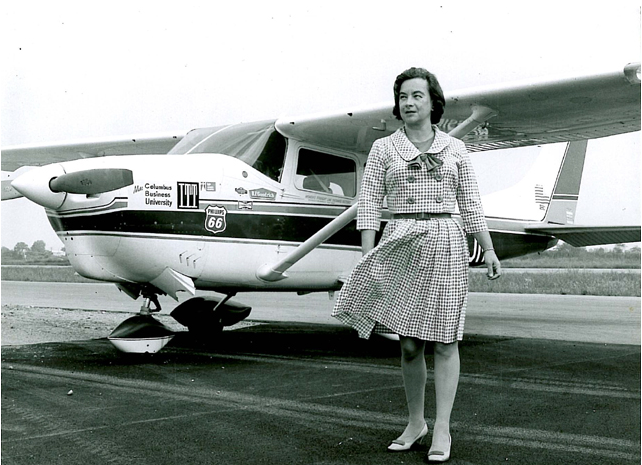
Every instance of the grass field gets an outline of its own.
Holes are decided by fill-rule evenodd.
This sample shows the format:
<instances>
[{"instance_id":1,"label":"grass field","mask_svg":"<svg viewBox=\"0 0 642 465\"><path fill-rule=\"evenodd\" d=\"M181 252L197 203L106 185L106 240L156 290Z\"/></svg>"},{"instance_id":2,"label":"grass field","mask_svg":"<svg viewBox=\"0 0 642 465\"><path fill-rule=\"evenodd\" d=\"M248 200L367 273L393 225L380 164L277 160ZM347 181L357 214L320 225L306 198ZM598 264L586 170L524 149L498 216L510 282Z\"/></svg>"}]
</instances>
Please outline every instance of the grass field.
<instances>
[{"instance_id":1,"label":"grass field","mask_svg":"<svg viewBox=\"0 0 642 465\"><path fill-rule=\"evenodd\" d=\"M640 254L632 253L625 253L621 254L611 253L602 254L598 253L582 253L575 256L546 251L540 254L532 254L502 261L502 267L507 268L559 268L592 269L640 269Z\"/></svg>"},{"instance_id":2,"label":"grass field","mask_svg":"<svg viewBox=\"0 0 642 465\"><path fill-rule=\"evenodd\" d=\"M49 282L60 282L81 283L98 282L93 280L87 279L77 274L71 266L36 266L2 265L1 270L1 279L7 281Z\"/></svg>"},{"instance_id":3,"label":"grass field","mask_svg":"<svg viewBox=\"0 0 642 465\"><path fill-rule=\"evenodd\" d=\"M511 272L510 268L505 268L502 278L492 281L488 280L484 272L470 273L469 286L471 292L525 293L542 294L573 295L618 296L641 296L641 277L640 273L619 272L610 270L589 272L575 269L564 269L553 271L547 271Z\"/></svg>"},{"instance_id":4,"label":"grass field","mask_svg":"<svg viewBox=\"0 0 642 465\"><path fill-rule=\"evenodd\" d=\"M559 270L554 272L546 271L539 272L535 271L523 272L506 268L503 275L499 280L489 281L486 277L484 272L470 272L470 292L477 292L553 294L572 295L631 296L640 296L641 282L641 273L630 272L602 271L585 271L574 269ZM11 281L56 282L72 282L76 283L91 282L97 282L82 277L75 273L71 267L13 266L2 266L2 280Z\"/></svg>"}]
</instances>

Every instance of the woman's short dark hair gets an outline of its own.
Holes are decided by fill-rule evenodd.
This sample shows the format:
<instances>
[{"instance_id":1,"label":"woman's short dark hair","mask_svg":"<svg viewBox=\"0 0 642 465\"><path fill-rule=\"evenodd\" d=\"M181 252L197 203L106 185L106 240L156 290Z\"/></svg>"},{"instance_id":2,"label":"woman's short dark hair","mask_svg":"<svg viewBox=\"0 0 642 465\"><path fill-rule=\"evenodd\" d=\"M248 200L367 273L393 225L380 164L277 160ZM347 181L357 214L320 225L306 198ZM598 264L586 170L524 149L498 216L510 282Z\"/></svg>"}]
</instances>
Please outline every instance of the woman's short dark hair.
<instances>
[{"instance_id":1,"label":"woman's short dark hair","mask_svg":"<svg viewBox=\"0 0 642 465\"><path fill-rule=\"evenodd\" d=\"M396 77L393 88L395 104L393 111L394 116L400 120L402 119L399 107L399 96L402 83L408 80L416 78L421 78L427 81L429 94L432 103L431 120L431 124L436 124L440 121L444 111L445 103L445 99L440 85L435 75L422 68L411 67Z\"/></svg>"}]
</instances>

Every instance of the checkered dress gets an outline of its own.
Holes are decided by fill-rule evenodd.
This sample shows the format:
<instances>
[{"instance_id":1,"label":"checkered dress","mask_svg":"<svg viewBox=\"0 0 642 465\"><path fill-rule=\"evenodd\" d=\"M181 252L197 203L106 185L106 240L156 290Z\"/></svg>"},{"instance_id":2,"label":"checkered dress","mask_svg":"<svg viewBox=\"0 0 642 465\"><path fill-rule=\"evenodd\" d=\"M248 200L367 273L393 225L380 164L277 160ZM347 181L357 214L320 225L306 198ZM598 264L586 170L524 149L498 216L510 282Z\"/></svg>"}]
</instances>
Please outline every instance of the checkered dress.
<instances>
[{"instance_id":1,"label":"checkered dress","mask_svg":"<svg viewBox=\"0 0 642 465\"><path fill-rule=\"evenodd\" d=\"M360 337L367 338L374 332L392 332L425 340L449 343L462 339L468 290L468 250L464 231L457 220L449 218L437 218L428 220L400 219L388 222L378 245L361 259L339 293L332 315L356 329ZM454 213L457 204L467 233L474 233L487 229L475 178L464 144L434 127L435 139L428 153L442 166L432 169L420 157L421 153L408 139L403 128L388 137L375 141L371 150L362 181L357 224L359 230L380 228L382 204L385 197L391 213L412 213L417 212Z\"/></svg>"}]
</instances>

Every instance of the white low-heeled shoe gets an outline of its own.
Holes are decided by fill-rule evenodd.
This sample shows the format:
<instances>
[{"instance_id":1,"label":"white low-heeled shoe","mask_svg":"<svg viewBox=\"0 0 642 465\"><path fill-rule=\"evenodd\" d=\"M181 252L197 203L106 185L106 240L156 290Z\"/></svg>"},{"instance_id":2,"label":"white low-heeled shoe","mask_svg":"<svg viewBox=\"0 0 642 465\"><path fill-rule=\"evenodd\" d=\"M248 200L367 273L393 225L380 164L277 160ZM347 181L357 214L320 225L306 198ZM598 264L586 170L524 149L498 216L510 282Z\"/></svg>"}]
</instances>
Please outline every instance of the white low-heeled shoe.
<instances>
[{"instance_id":1,"label":"white low-heeled shoe","mask_svg":"<svg viewBox=\"0 0 642 465\"><path fill-rule=\"evenodd\" d=\"M448 449L445 451L434 450L432 449L428 451L427 458L428 463L442 463L447 461L450 459L452 442L452 439L449 433L449 442Z\"/></svg>"},{"instance_id":2,"label":"white low-heeled shoe","mask_svg":"<svg viewBox=\"0 0 642 465\"><path fill-rule=\"evenodd\" d=\"M428 430L427 424L424 424L424 426L420 432L413 440L409 442L405 442L398 439L394 440L388 447L388 451L395 452L399 452L409 450L416 443L421 443L427 434Z\"/></svg>"}]
</instances>

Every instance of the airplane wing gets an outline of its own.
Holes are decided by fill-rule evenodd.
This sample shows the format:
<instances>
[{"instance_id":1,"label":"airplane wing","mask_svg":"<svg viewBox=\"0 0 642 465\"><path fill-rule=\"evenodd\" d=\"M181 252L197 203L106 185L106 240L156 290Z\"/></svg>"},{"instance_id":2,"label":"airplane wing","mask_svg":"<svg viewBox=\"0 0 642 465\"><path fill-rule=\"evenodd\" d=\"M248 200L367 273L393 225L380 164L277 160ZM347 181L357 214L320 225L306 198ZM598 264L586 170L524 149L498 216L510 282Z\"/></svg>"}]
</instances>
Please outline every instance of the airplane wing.
<instances>
[{"instance_id":1,"label":"airplane wing","mask_svg":"<svg viewBox=\"0 0 642 465\"><path fill-rule=\"evenodd\" d=\"M541 233L554 236L563 241L575 247L579 247L599 245L624 243L641 241L641 226L590 226L568 225L546 225L544 226L530 226L525 228L527 232L534 233Z\"/></svg>"},{"instance_id":2,"label":"airplane wing","mask_svg":"<svg viewBox=\"0 0 642 465\"><path fill-rule=\"evenodd\" d=\"M596 75L560 78L505 84L445 93L446 105L440 128L448 133L461 125L472 131L459 135L471 151L476 151L541 144L564 141L591 139L640 130L640 63L632 63L617 71ZM392 114L393 101L366 108L332 113L278 119L276 128L284 135L295 139L361 153L368 153L373 141L394 132L401 124Z\"/></svg>"},{"instance_id":3,"label":"airplane wing","mask_svg":"<svg viewBox=\"0 0 642 465\"><path fill-rule=\"evenodd\" d=\"M179 142L187 131L182 132L154 135L146 135L138 137L125 137L101 140L61 142L52 145L28 146L17 146L2 148L1 155L2 171L13 171L23 166L39 166L53 163L85 158L119 155L152 154L165 154L177 143Z\"/></svg>"},{"instance_id":4,"label":"airplane wing","mask_svg":"<svg viewBox=\"0 0 642 465\"><path fill-rule=\"evenodd\" d=\"M478 151L568 141L592 139L640 130L641 105L640 90L640 62L627 65L619 71L598 75L528 82L447 93L445 113L440 124L442 130L456 137L461 137L470 151ZM401 125L392 114L393 103L389 102L365 109L307 116L299 118L280 118L275 127L286 137L339 149L366 154L375 140L390 134ZM589 227L538 225L527 230L531 232L552 235L574 246L593 245L640 241L640 227ZM277 263L265 265L257 271L257 275L268 282L286 278L286 270L339 229L344 222L354 217L356 204Z\"/></svg>"},{"instance_id":5,"label":"airplane wing","mask_svg":"<svg viewBox=\"0 0 642 465\"><path fill-rule=\"evenodd\" d=\"M640 63L632 63L615 72L580 77L560 78L498 85L446 93L446 109L440 125L442 130L462 139L471 151L476 151L601 137L640 130ZM331 113L279 119L275 125L283 135L299 140L360 153L368 153L373 141L394 132L401 124L392 114L393 102L386 102L371 107ZM2 171L13 171L22 166L37 166L64 161L101 156L167 153L188 131L178 133L86 141L76 141L37 146L15 146L2 149Z\"/></svg>"}]
</instances>

